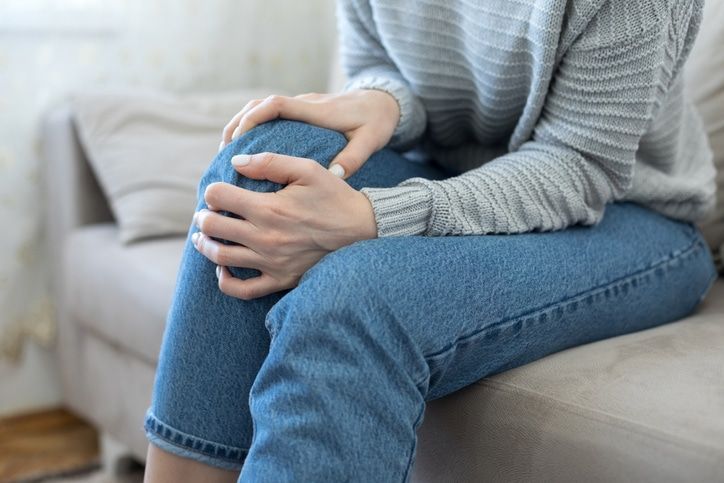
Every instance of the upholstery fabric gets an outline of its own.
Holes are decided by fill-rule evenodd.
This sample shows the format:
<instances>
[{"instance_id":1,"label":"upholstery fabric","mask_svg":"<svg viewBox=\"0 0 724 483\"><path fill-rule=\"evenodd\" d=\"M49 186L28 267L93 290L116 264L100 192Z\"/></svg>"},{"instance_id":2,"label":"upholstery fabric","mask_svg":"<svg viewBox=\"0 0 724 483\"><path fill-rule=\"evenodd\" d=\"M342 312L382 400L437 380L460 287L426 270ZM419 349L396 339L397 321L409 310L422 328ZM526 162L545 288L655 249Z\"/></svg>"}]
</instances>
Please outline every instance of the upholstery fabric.
<instances>
[{"instance_id":1,"label":"upholstery fabric","mask_svg":"<svg viewBox=\"0 0 724 483\"><path fill-rule=\"evenodd\" d=\"M150 363L156 363L168 308L172 297L178 265L185 239L176 237L148 241L124 247L119 240L117 227L113 224L99 224L77 230L71 236L66 246L64 280L69 299L68 306L78 323L118 346Z\"/></svg>"},{"instance_id":2,"label":"upholstery fabric","mask_svg":"<svg viewBox=\"0 0 724 483\"><path fill-rule=\"evenodd\" d=\"M687 89L699 112L706 128L714 155L714 162L718 169L717 177L718 193L717 207L713 217L702 225L704 232L713 248L717 248L724 243L724 47L724 0L710 0L705 3L703 18L698 38L686 66L686 81Z\"/></svg>"},{"instance_id":3,"label":"upholstery fabric","mask_svg":"<svg viewBox=\"0 0 724 483\"><path fill-rule=\"evenodd\" d=\"M698 482L724 480L724 287L724 281L719 279L696 314L675 323L567 350L477 383L452 395L429 404L421 430L415 474L416 481L577 481Z\"/></svg>"},{"instance_id":4,"label":"upholstery fabric","mask_svg":"<svg viewBox=\"0 0 724 483\"><path fill-rule=\"evenodd\" d=\"M480 382L429 405L420 431L414 481L541 481L580 481L594 475L604 481L715 481L724 474L724 392L721 385L724 375L724 283L719 279L696 314L679 322L567 350ZM139 433L130 431L117 422L124 411L125 425L140 423L144 408L139 406L150 393L152 378L135 366L155 365L183 239L154 240L130 246L121 246L112 223L83 228L72 235L67 246L65 276L71 306L83 337L78 349L90 386L83 410L114 424L138 447ZM138 398L137 405L115 402L119 398ZM118 390L119 381L128 389Z\"/></svg>"},{"instance_id":5,"label":"upholstery fabric","mask_svg":"<svg viewBox=\"0 0 724 483\"><path fill-rule=\"evenodd\" d=\"M72 103L80 138L91 165L109 201L118 224L120 238L125 243L151 237L182 234L187 230L196 200L196 186L205 168L217 152L224 124L251 99L268 95L267 91L256 90L243 92L228 92L224 94L179 97L153 92L142 93L97 91L77 96Z\"/></svg>"},{"instance_id":6,"label":"upholstery fabric","mask_svg":"<svg viewBox=\"0 0 724 483\"><path fill-rule=\"evenodd\" d=\"M91 331L81 329L78 335L79 342L77 355L80 371L76 376L84 381L84 399L73 404L73 408L85 417L89 418L116 440L123 442L135 457L141 460L145 458L148 443L142 430L142 424L144 412L150 401L149 389L153 384L155 366L140 359L123 348L98 336Z\"/></svg>"}]
</instances>

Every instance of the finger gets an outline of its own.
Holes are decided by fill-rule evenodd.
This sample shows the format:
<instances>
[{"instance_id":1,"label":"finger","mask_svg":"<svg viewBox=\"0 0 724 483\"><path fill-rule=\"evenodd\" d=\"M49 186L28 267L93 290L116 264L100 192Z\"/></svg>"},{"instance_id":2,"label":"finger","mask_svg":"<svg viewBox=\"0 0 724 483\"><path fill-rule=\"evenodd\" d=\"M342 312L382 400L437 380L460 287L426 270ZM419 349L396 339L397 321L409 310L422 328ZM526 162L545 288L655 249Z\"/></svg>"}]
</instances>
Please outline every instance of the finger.
<instances>
[{"instance_id":1,"label":"finger","mask_svg":"<svg viewBox=\"0 0 724 483\"><path fill-rule=\"evenodd\" d=\"M194 223L203 234L209 237L221 239L241 244L246 246L254 250L258 249L262 243L258 240L259 236L259 230L251 223L247 220L240 219L222 215L206 209L202 209L194 215Z\"/></svg>"},{"instance_id":2,"label":"finger","mask_svg":"<svg viewBox=\"0 0 724 483\"><path fill-rule=\"evenodd\" d=\"M247 247L222 244L199 232L195 232L192 236L192 242L195 248L204 256L217 265L226 266L249 268L260 270L268 268L263 257Z\"/></svg>"},{"instance_id":3,"label":"finger","mask_svg":"<svg viewBox=\"0 0 724 483\"><path fill-rule=\"evenodd\" d=\"M254 128L260 124L279 118L283 112L290 114L287 102L288 97L273 95L268 97L248 111L240 120L239 124L234 131L232 135L232 140Z\"/></svg>"},{"instance_id":4,"label":"finger","mask_svg":"<svg viewBox=\"0 0 724 483\"><path fill-rule=\"evenodd\" d=\"M243 116L233 138L247 132L260 124L279 118L304 122L322 127L329 127L330 121L334 120L330 113L331 104L321 103L314 103L304 99L284 96L270 96Z\"/></svg>"},{"instance_id":5,"label":"finger","mask_svg":"<svg viewBox=\"0 0 724 483\"><path fill-rule=\"evenodd\" d=\"M309 101L313 101L318 100L325 99L329 97L329 94L324 94L316 93L312 92L314 93L307 93L294 96L296 97L294 98Z\"/></svg>"},{"instance_id":6,"label":"finger","mask_svg":"<svg viewBox=\"0 0 724 483\"><path fill-rule=\"evenodd\" d=\"M345 179L354 174L369 158L377 149L377 146L374 137L360 133L351 137L348 143L331 162L329 166L329 170L338 177Z\"/></svg>"},{"instance_id":7,"label":"finger","mask_svg":"<svg viewBox=\"0 0 724 483\"><path fill-rule=\"evenodd\" d=\"M204 195L204 199L208 207L212 211L227 211L244 218L249 222L258 226L258 222L264 211L268 205L268 199L266 199L274 193L269 193L257 192L238 187L227 183L220 182L216 182L208 185L205 190Z\"/></svg>"},{"instance_id":8,"label":"finger","mask_svg":"<svg viewBox=\"0 0 724 483\"><path fill-rule=\"evenodd\" d=\"M227 124L224 128L222 134L222 145L225 145L231 142L233 132L239 124L239 123L243 116L247 113L253 108L260 104L264 99L257 99L248 102L243 109L236 114Z\"/></svg>"},{"instance_id":9,"label":"finger","mask_svg":"<svg viewBox=\"0 0 724 483\"><path fill-rule=\"evenodd\" d=\"M309 180L317 173L323 169L317 162L310 159L295 157L273 153L260 153L251 155L241 154L234 156L231 161L236 170L241 174L249 178L256 179L265 179L285 185L300 181L305 181Z\"/></svg>"},{"instance_id":10,"label":"finger","mask_svg":"<svg viewBox=\"0 0 724 483\"><path fill-rule=\"evenodd\" d=\"M264 273L257 277L242 280L234 277L226 267L221 267L218 271L218 285L220 290L227 295L245 300L257 298L285 289L276 279Z\"/></svg>"}]
</instances>

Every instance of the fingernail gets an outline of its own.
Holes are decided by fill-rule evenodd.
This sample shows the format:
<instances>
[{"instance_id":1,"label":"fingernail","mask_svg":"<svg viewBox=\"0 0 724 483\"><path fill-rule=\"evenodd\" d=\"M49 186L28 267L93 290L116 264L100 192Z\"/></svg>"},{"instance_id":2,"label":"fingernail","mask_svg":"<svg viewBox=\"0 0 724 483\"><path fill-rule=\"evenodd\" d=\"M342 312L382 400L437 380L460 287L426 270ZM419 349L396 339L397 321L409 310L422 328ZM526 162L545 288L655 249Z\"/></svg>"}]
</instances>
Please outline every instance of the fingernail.
<instances>
[{"instance_id":1,"label":"fingernail","mask_svg":"<svg viewBox=\"0 0 724 483\"><path fill-rule=\"evenodd\" d=\"M335 164L329 168L329 171L336 176L340 178L343 178L345 174L345 170L343 166L339 164Z\"/></svg>"},{"instance_id":2,"label":"fingernail","mask_svg":"<svg viewBox=\"0 0 724 483\"><path fill-rule=\"evenodd\" d=\"M219 152L220 152L224 149L225 145L224 141L222 140L220 143L219 148Z\"/></svg>"},{"instance_id":3,"label":"fingernail","mask_svg":"<svg viewBox=\"0 0 724 483\"><path fill-rule=\"evenodd\" d=\"M216 271L216 276L218 280L221 276L221 266L218 266L217 264Z\"/></svg>"},{"instance_id":4,"label":"fingernail","mask_svg":"<svg viewBox=\"0 0 724 483\"><path fill-rule=\"evenodd\" d=\"M191 236L191 240L194 245L197 245L200 236L199 232L194 232Z\"/></svg>"},{"instance_id":5,"label":"fingernail","mask_svg":"<svg viewBox=\"0 0 724 483\"><path fill-rule=\"evenodd\" d=\"M250 161L250 155L240 154L231 158L231 164L237 167L242 167L248 165Z\"/></svg>"},{"instance_id":6,"label":"fingernail","mask_svg":"<svg viewBox=\"0 0 724 483\"><path fill-rule=\"evenodd\" d=\"M231 140L234 141L240 134L240 130L241 126L237 126L238 127L233 131Z\"/></svg>"}]
</instances>

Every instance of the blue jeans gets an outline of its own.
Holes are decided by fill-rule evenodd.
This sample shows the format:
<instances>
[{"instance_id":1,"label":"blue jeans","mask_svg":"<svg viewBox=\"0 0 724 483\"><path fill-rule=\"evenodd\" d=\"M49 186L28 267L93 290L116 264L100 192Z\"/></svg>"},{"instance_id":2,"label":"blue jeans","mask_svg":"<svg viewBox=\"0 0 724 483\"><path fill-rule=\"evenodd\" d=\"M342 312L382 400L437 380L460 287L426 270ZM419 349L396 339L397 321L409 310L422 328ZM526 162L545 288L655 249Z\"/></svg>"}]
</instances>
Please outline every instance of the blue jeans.
<instances>
[{"instance_id":1,"label":"blue jeans","mask_svg":"<svg viewBox=\"0 0 724 483\"><path fill-rule=\"evenodd\" d=\"M231 298L218 291L214 266L187 242L163 342L152 402L144 424L149 440L163 450L222 468L241 469L240 481L266 482L407 481L415 457L416 431L422 421L426 401L445 396L480 379L570 347L671 322L692 312L716 278L712 260L701 234L693 225L668 218L633 203L610 204L601 223L591 227L576 226L557 232L510 235L382 238L358 242L326 255L303 276L296 288L250 301ZM311 158L326 166L347 141L340 133L296 122L276 120L253 129L218 154L200 183L200 196L209 182L223 181L258 191L280 190L279 184L243 178L232 169L229 158L236 154L268 151ZM392 186L412 176L440 179L447 175L434 166L409 161L391 150L381 150L347 181L353 188ZM258 276L253 269L234 269L236 277Z\"/></svg>"}]
</instances>

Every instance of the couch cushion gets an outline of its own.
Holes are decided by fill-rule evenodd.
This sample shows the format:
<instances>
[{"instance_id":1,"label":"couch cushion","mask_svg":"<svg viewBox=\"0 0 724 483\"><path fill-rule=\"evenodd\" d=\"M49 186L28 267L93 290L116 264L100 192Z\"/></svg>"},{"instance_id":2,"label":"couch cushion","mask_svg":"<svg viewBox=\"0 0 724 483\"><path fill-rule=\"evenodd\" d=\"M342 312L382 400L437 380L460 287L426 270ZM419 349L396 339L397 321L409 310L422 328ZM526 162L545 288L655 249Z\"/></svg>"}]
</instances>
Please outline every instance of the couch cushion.
<instances>
[{"instance_id":1,"label":"couch cushion","mask_svg":"<svg viewBox=\"0 0 724 483\"><path fill-rule=\"evenodd\" d=\"M120 228L118 233L124 243L150 237L184 234L190 221L196 201L196 191L199 179L218 150L224 125L250 100L270 94L268 90L256 89L246 91L176 96L161 92L113 91L104 90L76 95L73 101L73 109L78 132L89 161L110 204Z\"/></svg>"},{"instance_id":2,"label":"couch cushion","mask_svg":"<svg viewBox=\"0 0 724 483\"><path fill-rule=\"evenodd\" d=\"M185 238L179 237L152 240L127 246L121 244L115 224L100 224L79 229L69 237L65 253L64 284L67 295L68 305L79 322L105 339L155 364L157 360L167 311L172 298L176 276Z\"/></svg>"},{"instance_id":3,"label":"couch cushion","mask_svg":"<svg viewBox=\"0 0 724 483\"><path fill-rule=\"evenodd\" d=\"M724 481L724 280L719 279L696 314L682 321L564 351L477 383L448 397L433 402L429 405L420 434L414 481L589 481L594 474L596 481Z\"/></svg>"}]
</instances>

